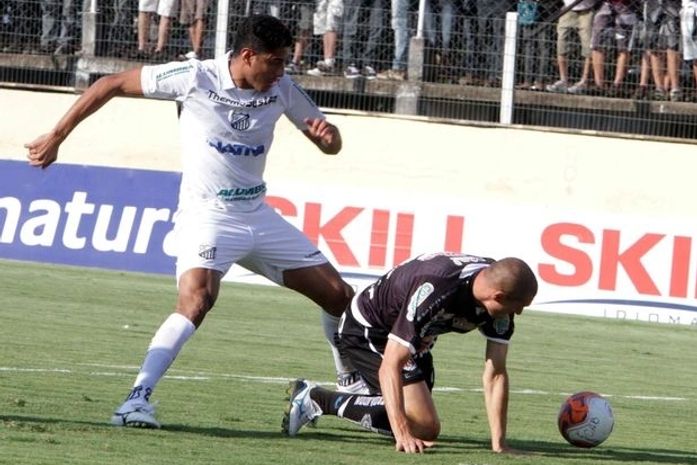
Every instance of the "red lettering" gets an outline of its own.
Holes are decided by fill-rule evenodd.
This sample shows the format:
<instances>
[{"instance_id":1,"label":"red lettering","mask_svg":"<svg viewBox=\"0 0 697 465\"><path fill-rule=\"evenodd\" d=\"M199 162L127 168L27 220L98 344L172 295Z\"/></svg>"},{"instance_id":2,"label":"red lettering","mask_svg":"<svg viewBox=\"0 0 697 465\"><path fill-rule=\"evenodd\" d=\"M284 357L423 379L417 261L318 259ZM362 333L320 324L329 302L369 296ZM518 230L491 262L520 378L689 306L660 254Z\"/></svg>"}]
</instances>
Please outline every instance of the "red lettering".
<instances>
[{"instance_id":1,"label":"red lettering","mask_svg":"<svg viewBox=\"0 0 697 465\"><path fill-rule=\"evenodd\" d=\"M395 247L393 261L394 265L401 263L411 257L411 252L413 235L414 215L399 213L397 216L397 221L395 241Z\"/></svg>"},{"instance_id":2,"label":"red lettering","mask_svg":"<svg viewBox=\"0 0 697 465\"><path fill-rule=\"evenodd\" d=\"M616 290L616 285L618 268L621 265L639 293L651 295L660 295L660 292L641 263L641 258L665 236L658 234L646 234L620 254L620 231L614 230L604 230L599 281L599 288L606 290Z\"/></svg>"},{"instance_id":3,"label":"red lettering","mask_svg":"<svg viewBox=\"0 0 697 465\"><path fill-rule=\"evenodd\" d=\"M369 266L378 267L384 267L386 262L389 221L390 214L389 211L383 210L375 210L373 213L369 253Z\"/></svg>"},{"instance_id":4,"label":"red lettering","mask_svg":"<svg viewBox=\"0 0 697 465\"><path fill-rule=\"evenodd\" d=\"M691 237L675 236L673 243L673 250L670 289L670 297L687 297L688 287L689 268L691 252Z\"/></svg>"},{"instance_id":5,"label":"red lettering","mask_svg":"<svg viewBox=\"0 0 697 465\"><path fill-rule=\"evenodd\" d=\"M574 269L573 273L567 274L559 272L555 264L540 264L537 269L541 278L548 283L563 286L579 286L585 284L591 277L593 268L591 258L584 252L562 243L562 239L566 236L571 236L581 243L595 243L594 234L587 228L581 225L570 223L558 223L547 226L543 232L541 238L541 245L548 254L571 265Z\"/></svg>"},{"instance_id":6,"label":"red lettering","mask_svg":"<svg viewBox=\"0 0 697 465\"><path fill-rule=\"evenodd\" d=\"M335 216L323 225L320 224L321 210L321 205L316 203L307 203L305 209L305 213L303 229L305 233L315 244L319 244L319 238L323 237L338 263L345 266L358 266L359 264L356 258L347 244L341 233L342 229L362 212L363 208L351 207L345 207Z\"/></svg>"},{"instance_id":7,"label":"red lettering","mask_svg":"<svg viewBox=\"0 0 697 465\"><path fill-rule=\"evenodd\" d=\"M464 217L458 216L452 216L448 215L446 223L446 233L444 247L444 251L458 253L462 251L461 249L463 236L464 224Z\"/></svg>"}]
</instances>

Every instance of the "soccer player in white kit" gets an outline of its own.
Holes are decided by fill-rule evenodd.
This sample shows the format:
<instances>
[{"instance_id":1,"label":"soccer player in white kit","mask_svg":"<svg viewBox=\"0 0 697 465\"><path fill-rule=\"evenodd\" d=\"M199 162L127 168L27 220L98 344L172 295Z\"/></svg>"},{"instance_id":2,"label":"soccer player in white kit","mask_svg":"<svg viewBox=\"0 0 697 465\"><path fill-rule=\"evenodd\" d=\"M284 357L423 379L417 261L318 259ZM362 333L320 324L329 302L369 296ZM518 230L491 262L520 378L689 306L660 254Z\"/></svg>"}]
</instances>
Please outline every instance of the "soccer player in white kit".
<instances>
[{"instance_id":1,"label":"soccer player in white kit","mask_svg":"<svg viewBox=\"0 0 697 465\"><path fill-rule=\"evenodd\" d=\"M339 130L329 122L303 90L283 73L292 41L292 34L281 21L271 16L254 15L241 22L231 52L214 60L178 62L139 68L101 78L88 88L51 131L26 145L30 164L44 169L56 160L60 144L80 122L116 95L131 95L175 100L181 104L180 135L182 150L182 179L175 221L178 295L176 308L155 333L133 386L125 401L113 414L112 423L118 426L160 427L149 400L154 388L216 301L222 277L235 262L306 296L322 308L322 324L332 349L338 375L337 384L351 390L361 389L362 382L339 355L333 340L339 317L353 296L353 289L342 280L337 271L303 233L292 226L264 202L266 188L263 173L276 122L284 114L325 154L337 154L343 146Z\"/></svg>"}]
</instances>

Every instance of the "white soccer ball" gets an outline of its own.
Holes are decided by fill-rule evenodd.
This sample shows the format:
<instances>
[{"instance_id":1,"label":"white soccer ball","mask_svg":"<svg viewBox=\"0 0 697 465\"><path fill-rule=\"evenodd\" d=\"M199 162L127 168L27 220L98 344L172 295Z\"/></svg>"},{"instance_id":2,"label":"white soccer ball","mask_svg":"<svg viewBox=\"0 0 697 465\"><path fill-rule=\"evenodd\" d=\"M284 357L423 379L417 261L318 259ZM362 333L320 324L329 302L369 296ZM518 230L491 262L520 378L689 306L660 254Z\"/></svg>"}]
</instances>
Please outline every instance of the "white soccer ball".
<instances>
[{"instance_id":1,"label":"white soccer ball","mask_svg":"<svg viewBox=\"0 0 697 465\"><path fill-rule=\"evenodd\" d=\"M576 393L568 397L562 404L558 416L558 428L563 437L571 444L578 447L589 448L597 446L606 440L612 432L614 425L614 417L612 409L607 399L594 392L585 391Z\"/></svg>"}]
</instances>

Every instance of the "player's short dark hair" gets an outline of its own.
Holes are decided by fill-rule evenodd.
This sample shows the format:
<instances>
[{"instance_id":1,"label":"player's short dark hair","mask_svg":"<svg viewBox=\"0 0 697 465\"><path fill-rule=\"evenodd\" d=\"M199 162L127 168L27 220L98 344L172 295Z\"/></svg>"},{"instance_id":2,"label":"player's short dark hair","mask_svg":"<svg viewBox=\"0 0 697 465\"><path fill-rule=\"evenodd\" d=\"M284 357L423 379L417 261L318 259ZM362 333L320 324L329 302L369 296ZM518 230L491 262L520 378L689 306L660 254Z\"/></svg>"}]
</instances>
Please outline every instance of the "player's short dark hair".
<instances>
[{"instance_id":1,"label":"player's short dark hair","mask_svg":"<svg viewBox=\"0 0 697 465\"><path fill-rule=\"evenodd\" d=\"M293 37L288 27L279 19L269 15L252 15L244 18L240 23L233 42L233 55L237 55L244 48L248 48L261 53L270 52L285 47L290 47L293 42Z\"/></svg>"},{"instance_id":2,"label":"player's short dark hair","mask_svg":"<svg viewBox=\"0 0 697 465\"><path fill-rule=\"evenodd\" d=\"M502 291L509 300L522 302L534 298L538 290L538 283L534 273L526 262L516 257L507 257L493 263L487 270L492 283Z\"/></svg>"}]
</instances>

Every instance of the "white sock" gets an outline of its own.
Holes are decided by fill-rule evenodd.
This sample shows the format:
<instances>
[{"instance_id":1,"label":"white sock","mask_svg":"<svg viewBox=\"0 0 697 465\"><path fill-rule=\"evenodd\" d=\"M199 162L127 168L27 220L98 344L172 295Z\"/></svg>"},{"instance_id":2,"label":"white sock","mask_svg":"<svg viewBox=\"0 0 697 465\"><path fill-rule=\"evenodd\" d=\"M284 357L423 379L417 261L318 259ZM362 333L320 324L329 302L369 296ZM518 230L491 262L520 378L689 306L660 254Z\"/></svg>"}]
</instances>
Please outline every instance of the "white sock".
<instances>
[{"instance_id":1,"label":"white sock","mask_svg":"<svg viewBox=\"0 0 697 465\"><path fill-rule=\"evenodd\" d=\"M133 385L133 389L128 400L143 397L148 400L157 383L163 376L178 354L185 342L189 339L196 329L194 324L190 320L178 313L173 313L164 321L155 334L152 339L139 372Z\"/></svg>"},{"instance_id":2,"label":"white sock","mask_svg":"<svg viewBox=\"0 0 697 465\"><path fill-rule=\"evenodd\" d=\"M346 374L355 371L355 369L352 365L349 360L341 357L338 349L335 344L334 336L337 332L340 318L332 315L323 310L321 313L321 321L325 336L330 345L336 369L338 375Z\"/></svg>"}]
</instances>

